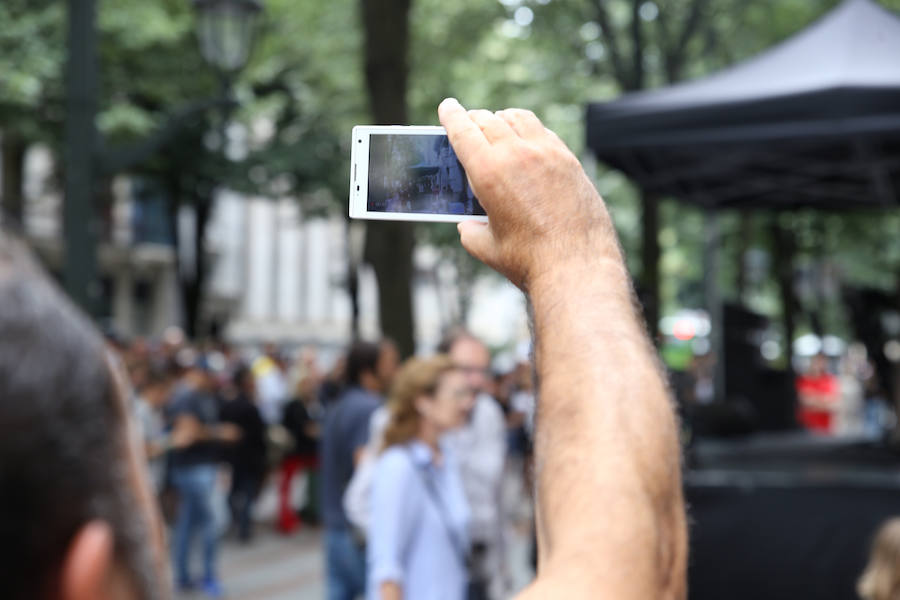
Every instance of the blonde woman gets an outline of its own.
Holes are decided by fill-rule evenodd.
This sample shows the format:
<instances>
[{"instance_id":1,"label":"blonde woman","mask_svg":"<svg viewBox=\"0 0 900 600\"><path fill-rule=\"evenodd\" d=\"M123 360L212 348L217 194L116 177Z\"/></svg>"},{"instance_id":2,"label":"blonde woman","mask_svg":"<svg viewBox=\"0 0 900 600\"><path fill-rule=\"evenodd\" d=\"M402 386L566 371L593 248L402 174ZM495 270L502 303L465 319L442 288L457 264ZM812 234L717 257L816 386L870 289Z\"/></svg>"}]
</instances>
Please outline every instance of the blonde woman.
<instances>
[{"instance_id":1,"label":"blonde woman","mask_svg":"<svg viewBox=\"0 0 900 600\"><path fill-rule=\"evenodd\" d=\"M885 522L881 527L874 541L869 562L863 574L858 583L857 590L861 598L865 600L900 600L900 518L895 517Z\"/></svg>"},{"instance_id":2,"label":"blonde woman","mask_svg":"<svg viewBox=\"0 0 900 600\"><path fill-rule=\"evenodd\" d=\"M466 598L469 512L455 458L441 439L445 433L460 426L472 394L461 371L456 370L447 356L438 356L428 359L412 359L405 363L395 381L389 401L390 417L384 433L383 449L375 465L372 490L372 511L367 544L368 581L367 591L369 600L462 600Z\"/></svg>"}]
</instances>

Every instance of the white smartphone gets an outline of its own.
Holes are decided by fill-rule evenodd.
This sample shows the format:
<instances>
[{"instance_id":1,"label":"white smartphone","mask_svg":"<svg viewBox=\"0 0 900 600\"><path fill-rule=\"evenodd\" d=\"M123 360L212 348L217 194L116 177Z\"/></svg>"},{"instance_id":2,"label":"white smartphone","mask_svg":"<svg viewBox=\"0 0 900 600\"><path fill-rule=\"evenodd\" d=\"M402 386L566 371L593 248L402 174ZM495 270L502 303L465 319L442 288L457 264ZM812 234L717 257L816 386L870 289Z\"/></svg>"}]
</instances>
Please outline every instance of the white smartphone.
<instances>
[{"instance_id":1,"label":"white smartphone","mask_svg":"<svg viewBox=\"0 0 900 600\"><path fill-rule=\"evenodd\" d=\"M465 220L487 221L486 213L468 185L468 179L450 144L444 128L437 126L355 126L352 131L352 139L349 213L351 218L403 221L459 222Z\"/></svg>"}]
</instances>

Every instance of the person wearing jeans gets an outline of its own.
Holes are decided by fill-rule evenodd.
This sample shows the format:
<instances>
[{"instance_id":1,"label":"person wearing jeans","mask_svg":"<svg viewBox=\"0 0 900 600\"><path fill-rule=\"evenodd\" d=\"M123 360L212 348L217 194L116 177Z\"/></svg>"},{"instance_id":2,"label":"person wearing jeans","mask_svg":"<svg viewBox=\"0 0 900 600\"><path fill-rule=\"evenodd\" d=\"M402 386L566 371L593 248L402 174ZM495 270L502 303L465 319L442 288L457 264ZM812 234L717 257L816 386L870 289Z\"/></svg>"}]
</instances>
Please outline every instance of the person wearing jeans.
<instances>
[{"instance_id":1,"label":"person wearing jeans","mask_svg":"<svg viewBox=\"0 0 900 600\"><path fill-rule=\"evenodd\" d=\"M203 580L205 590L209 593L217 580L215 567L217 551L217 535L212 504L217 472L217 466L213 464L198 464L180 467L172 469L172 482L179 494L180 504L174 532L174 560L178 587L188 588L193 586L189 571L189 561L193 535L198 529L201 535L203 547ZM211 597L217 595L210 592Z\"/></svg>"},{"instance_id":2,"label":"person wearing jeans","mask_svg":"<svg viewBox=\"0 0 900 600\"><path fill-rule=\"evenodd\" d=\"M251 512L265 478L267 463L266 427L256 402L255 391L255 384L252 373L248 368L240 366L233 375L233 389L228 393L229 398L221 405L221 420L226 423L231 423L241 430L240 440L226 449L225 456L231 467L231 485L228 501L233 523L236 527L238 536L241 542L248 543L252 536Z\"/></svg>"},{"instance_id":3,"label":"person wearing jeans","mask_svg":"<svg viewBox=\"0 0 900 600\"><path fill-rule=\"evenodd\" d=\"M327 568L328 589L327 596L328 600L351 600L360 596L365 589L366 580L365 551L360 542L355 539L350 530L331 528L325 531L325 544Z\"/></svg>"},{"instance_id":4,"label":"person wearing jeans","mask_svg":"<svg viewBox=\"0 0 900 600\"><path fill-rule=\"evenodd\" d=\"M169 415L173 428L172 436L180 441L179 448L170 454L170 465L172 482L179 496L179 507L173 539L172 556L177 588L182 591L194 589L198 585L190 576L189 562L191 546L195 531L199 529L202 533L204 546L204 570L201 588L208 597L217 598L224 596L217 578L215 566L218 540L212 506L221 442L234 442L241 438L241 430L233 424L219 422L218 402L213 394L212 381L202 358L189 368L175 392L169 408Z\"/></svg>"},{"instance_id":5,"label":"person wearing jeans","mask_svg":"<svg viewBox=\"0 0 900 600\"><path fill-rule=\"evenodd\" d=\"M366 577L365 552L349 524L343 508L343 496L368 440L370 418L382 401L382 394L388 389L398 362L398 354L393 343L384 341L380 344L357 342L349 349L346 361L345 387L339 399L327 410L322 431L321 456L322 485L321 494L327 569L327 599L332 600L352 600L364 594Z\"/></svg>"}]
</instances>

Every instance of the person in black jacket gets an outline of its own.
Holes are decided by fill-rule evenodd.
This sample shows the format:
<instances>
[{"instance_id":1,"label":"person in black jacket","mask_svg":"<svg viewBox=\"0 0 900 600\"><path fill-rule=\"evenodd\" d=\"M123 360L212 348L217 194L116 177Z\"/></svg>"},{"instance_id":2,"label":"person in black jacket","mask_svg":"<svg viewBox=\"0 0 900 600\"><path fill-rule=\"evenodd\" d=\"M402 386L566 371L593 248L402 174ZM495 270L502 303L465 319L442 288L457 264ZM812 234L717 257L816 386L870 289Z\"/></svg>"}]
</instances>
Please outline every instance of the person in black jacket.
<instances>
[{"instance_id":1,"label":"person in black jacket","mask_svg":"<svg viewBox=\"0 0 900 600\"><path fill-rule=\"evenodd\" d=\"M293 442L292 451L283 459L281 467L281 481L279 489L279 529L284 533L292 533L301 523L289 500L292 480L298 472L308 472L307 504L303 512L303 518L314 523L318 522L319 517L315 501L316 495L314 488L317 482L318 460L318 449L320 429L319 419L321 411L316 395L318 384L317 378L310 372L298 381L293 399L285 406L282 424L291 435Z\"/></svg>"},{"instance_id":2,"label":"person in black jacket","mask_svg":"<svg viewBox=\"0 0 900 600\"><path fill-rule=\"evenodd\" d=\"M240 428L242 434L239 440L225 449L225 456L232 468L232 481L228 500L232 515L232 521L237 527L239 539L244 542L248 542L252 536L251 515L253 504L262 486L266 472L266 428L255 402L255 388L252 373L248 368L240 366L233 376L234 396L222 405L222 420L235 425Z\"/></svg>"}]
</instances>

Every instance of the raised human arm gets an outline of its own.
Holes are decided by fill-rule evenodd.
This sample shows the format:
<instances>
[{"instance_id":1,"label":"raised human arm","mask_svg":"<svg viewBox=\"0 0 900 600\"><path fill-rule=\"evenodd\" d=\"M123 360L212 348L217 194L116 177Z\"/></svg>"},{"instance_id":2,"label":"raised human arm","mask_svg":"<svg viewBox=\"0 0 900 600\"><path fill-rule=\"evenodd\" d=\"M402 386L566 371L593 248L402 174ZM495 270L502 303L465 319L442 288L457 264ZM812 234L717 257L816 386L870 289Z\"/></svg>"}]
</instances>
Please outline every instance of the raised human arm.
<instances>
[{"instance_id":1,"label":"raised human arm","mask_svg":"<svg viewBox=\"0 0 900 600\"><path fill-rule=\"evenodd\" d=\"M675 415L654 353L634 307L632 291L612 223L601 198L568 148L529 111L466 111L451 99L441 104L439 114L474 189L490 218L490 224L467 222L459 224L462 243L471 254L498 270L527 293L533 308L538 395L535 459L539 556L539 574L523 597L551 598L684 599L687 537L680 471L680 456Z\"/></svg>"}]
</instances>

